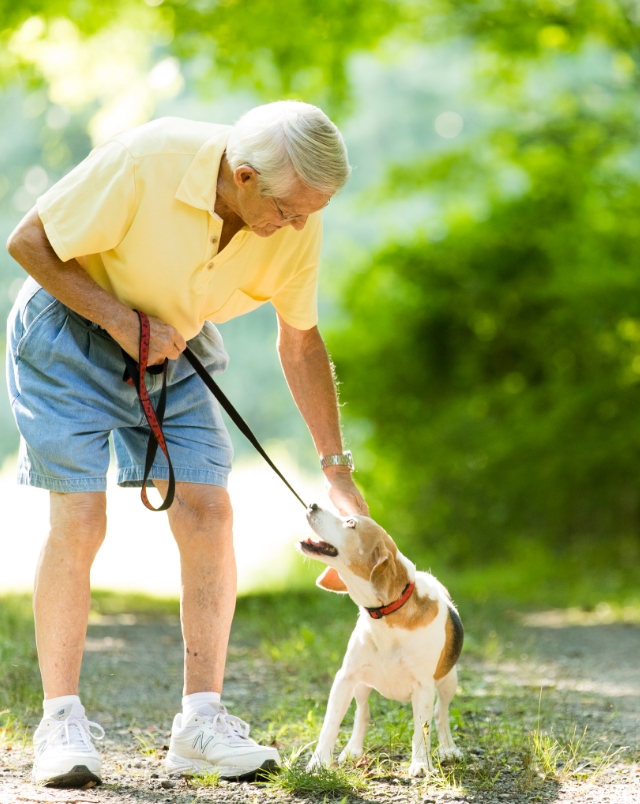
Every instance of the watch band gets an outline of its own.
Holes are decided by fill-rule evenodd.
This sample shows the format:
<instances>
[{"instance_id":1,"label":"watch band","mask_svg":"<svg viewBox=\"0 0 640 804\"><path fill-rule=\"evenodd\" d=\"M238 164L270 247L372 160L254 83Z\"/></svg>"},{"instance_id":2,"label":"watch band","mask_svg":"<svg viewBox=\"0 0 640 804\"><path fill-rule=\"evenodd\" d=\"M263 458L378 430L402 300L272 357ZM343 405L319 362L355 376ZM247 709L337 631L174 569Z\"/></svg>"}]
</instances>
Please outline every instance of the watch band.
<instances>
[{"instance_id":1,"label":"watch band","mask_svg":"<svg viewBox=\"0 0 640 804\"><path fill-rule=\"evenodd\" d=\"M344 453L325 456L321 458L320 462L322 469L324 469L329 466L347 466L353 472L355 469L354 463L351 451L347 450Z\"/></svg>"}]
</instances>

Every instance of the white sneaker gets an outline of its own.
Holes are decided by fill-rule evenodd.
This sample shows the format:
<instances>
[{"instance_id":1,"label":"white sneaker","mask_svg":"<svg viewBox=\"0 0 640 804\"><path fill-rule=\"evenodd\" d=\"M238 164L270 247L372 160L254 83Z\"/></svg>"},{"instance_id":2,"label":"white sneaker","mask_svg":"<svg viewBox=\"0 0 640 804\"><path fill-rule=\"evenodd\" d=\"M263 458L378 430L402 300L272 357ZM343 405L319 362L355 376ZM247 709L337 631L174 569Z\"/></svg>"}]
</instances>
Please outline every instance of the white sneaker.
<instances>
[{"instance_id":1,"label":"white sneaker","mask_svg":"<svg viewBox=\"0 0 640 804\"><path fill-rule=\"evenodd\" d=\"M235 716L230 715L222 704L210 705L203 708L199 713L192 715L186 723L182 723L182 712L176 715L173 722L170 746L165 763L168 774L194 774L217 771L221 778L242 781L254 780L261 772L272 772L280 767L280 758L276 748L261 746L249 737L249 725Z\"/></svg>"},{"instance_id":2,"label":"white sneaker","mask_svg":"<svg viewBox=\"0 0 640 804\"><path fill-rule=\"evenodd\" d=\"M93 739L102 739L105 733L100 725L86 719L84 707L75 703L71 708L63 708L52 717L43 718L35 733L33 741L34 745L35 757L32 775L34 783L54 787L74 788L91 787L101 784L101 758L93 744ZM92 729L100 730L97 734L92 733Z\"/></svg>"}]
</instances>

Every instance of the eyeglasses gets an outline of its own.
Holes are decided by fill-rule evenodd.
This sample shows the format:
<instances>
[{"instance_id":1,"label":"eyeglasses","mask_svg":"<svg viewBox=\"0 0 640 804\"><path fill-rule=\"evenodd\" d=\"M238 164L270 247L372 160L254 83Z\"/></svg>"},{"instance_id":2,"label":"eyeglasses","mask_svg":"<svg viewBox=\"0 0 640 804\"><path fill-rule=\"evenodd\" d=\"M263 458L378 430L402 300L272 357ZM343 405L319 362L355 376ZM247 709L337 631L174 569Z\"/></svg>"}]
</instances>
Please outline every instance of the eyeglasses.
<instances>
[{"instance_id":1,"label":"eyeglasses","mask_svg":"<svg viewBox=\"0 0 640 804\"><path fill-rule=\"evenodd\" d=\"M298 214L291 216L285 216L278 203L275 196L270 196L273 201L276 208L280 216L280 221L286 221L295 220L304 217L304 216Z\"/></svg>"},{"instance_id":2,"label":"eyeglasses","mask_svg":"<svg viewBox=\"0 0 640 804\"><path fill-rule=\"evenodd\" d=\"M308 215L304 215L298 214L290 216L285 216L278 203L275 196L269 196L273 201L276 208L280 216L281 221L289 221L308 217ZM329 204L331 199L328 200L324 206L325 208Z\"/></svg>"},{"instance_id":3,"label":"eyeglasses","mask_svg":"<svg viewBox=\"0 0 640 804\"><path fill-rule=\"evenodd\" d=\"M303 215L299 214L289 216L285 216L279 205L275 196L265 196L272 199L278 213L281 221L288 221L295 220L308 217L307 215ZM251 165L246 162L245 166L251 168L256 174L260 173ZM331 199L324 205L325 207L329 204Z\"/></svg>"}]
</instances>

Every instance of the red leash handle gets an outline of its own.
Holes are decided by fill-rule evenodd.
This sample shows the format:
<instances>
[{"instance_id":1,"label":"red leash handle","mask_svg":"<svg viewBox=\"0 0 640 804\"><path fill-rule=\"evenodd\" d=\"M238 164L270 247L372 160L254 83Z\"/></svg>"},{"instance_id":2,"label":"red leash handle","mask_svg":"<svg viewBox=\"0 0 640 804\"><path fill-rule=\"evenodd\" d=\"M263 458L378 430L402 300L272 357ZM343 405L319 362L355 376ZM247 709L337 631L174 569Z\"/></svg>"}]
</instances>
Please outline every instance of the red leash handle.
<instances>
[{"instance_id":1,"label":"red leash handle","mask_svg":"<svg viewBox=\"0 0 640 804\"><path fill-rule=\"evenodd\" d=\"M148 442L143 482L141 490L141 499L146 508L153 511L162 511L168 509L172 504L175 493L175 479L172 465L162 427L163 420L166 404L168 359L165 359L162 369L162 388L157 410L153 408L145 383L145 377L148 362L150 339L150 323L146 314L140 311L136 311L140 322L140 335L139 360L138 364L123 350L123 354L129 375L137 392L143 411L151 432L151 436ZM158 445L167 460L169 472L169 487L165 498L160 506L156 508L148 501L147 490L147 481L157 453Z\"/></svg>"},{"instance_id":2,"label":"red leash handle","mask_svg":"<svg viewBox=\"0 0 640 804\"><path fill-rule=\"evenodd\" d=\"M140 321L140 337L139 364L123 350L122 353L126 368L124 380L135 387L145 416L151 431L147 451L141 497L144 504L149 510L160 511L168 509L172 504L175 494L175 477L162 427L167 395L167 372L168 362L166 358L162 367L154 366L147 368L150 337L150 326L148 317L140 311L136 311ZM307 505L267 454L250 428L193 352L187 347L183 354L219 404L242 433L305 508ZM148 500L146 487L147 481L157 453L158 445L166 457L169 471L169 483L167 495L160 507L154 508ZM145 383L145 375L146 371L161 370L163 377L162 388L158 404L155 411L149 397Z\"/></svg>"}]
</instances>

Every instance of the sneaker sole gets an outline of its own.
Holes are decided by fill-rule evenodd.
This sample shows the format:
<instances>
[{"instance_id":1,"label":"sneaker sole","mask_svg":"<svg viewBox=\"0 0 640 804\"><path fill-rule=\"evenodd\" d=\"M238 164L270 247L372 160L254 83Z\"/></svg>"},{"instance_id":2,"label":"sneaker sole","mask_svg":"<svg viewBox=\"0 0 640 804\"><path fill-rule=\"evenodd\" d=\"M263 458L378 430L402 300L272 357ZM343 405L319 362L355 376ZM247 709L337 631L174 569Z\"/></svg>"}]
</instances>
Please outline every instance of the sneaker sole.
<instances>
[{"instance_id":1,"label":"sneaker sole","mask_svg":"<svg viewBox=\"0 0 640 804\"><path fill-rule=\"evenodd\" d=\"M260 767L252 771L243 773L239 775L233 774L227 775L221 772L220 778L228 781L247 782L265 780L272 774L280 772L280 767L275 760L266 760Z\"/></svg>"},{"instance_id":2,"label":"sneaker sole","mask_svg":"<svg viewBox=\"0 0 640 804\"><path fill-rule=\"evenodd\" d=\"M220 780L241 782L265 779L271 774L276 773L281 769L278 763L272 759L266 760L257 768L249 770L239 767L220 767L204 760L190 760L175 756L169 756L166 762L166 768L169 775L189 776L214 771L220 772Z\"/></svg>"},{"instance_id":3,"label":"sneaker sole","mask_svg":"<svg viewBox=\"0 0 640 804\"><path fill-rule=\"evenodd\" d=\"M75 765L71 770L67 772L36 783L45 787L52 788L90 788L102 784L102 779L94 773L89 770L86 765Z\"/></svg>"}]
</instances>

